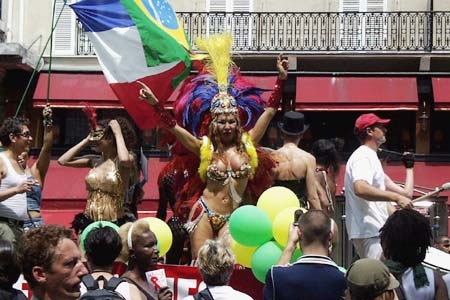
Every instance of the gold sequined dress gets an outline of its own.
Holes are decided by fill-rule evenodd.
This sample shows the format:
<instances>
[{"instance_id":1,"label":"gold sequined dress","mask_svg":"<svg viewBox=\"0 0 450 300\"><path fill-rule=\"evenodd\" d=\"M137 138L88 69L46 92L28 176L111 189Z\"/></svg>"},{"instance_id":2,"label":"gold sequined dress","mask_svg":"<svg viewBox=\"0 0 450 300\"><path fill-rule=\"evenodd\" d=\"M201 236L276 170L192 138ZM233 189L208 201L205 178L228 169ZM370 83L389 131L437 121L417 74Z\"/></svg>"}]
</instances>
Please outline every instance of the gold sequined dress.
<instances>
[{"instance_id":1,"label":"gold sequined dress","mask_svg":"<svg viewBox=\"0 0 450 300\"><path fill-rule=\"evenodd\" d=\"M92 220L97 221L101 220L106 221L115 221L123 215L124 205L124 199L125 193L122 182L122 179L115 162L113 163L111 169L105 174L98 173L98 168L95 167L90 170L85 179L86 186L88 193L88 197L85 212Z\"/></svg>"}]
</instances>

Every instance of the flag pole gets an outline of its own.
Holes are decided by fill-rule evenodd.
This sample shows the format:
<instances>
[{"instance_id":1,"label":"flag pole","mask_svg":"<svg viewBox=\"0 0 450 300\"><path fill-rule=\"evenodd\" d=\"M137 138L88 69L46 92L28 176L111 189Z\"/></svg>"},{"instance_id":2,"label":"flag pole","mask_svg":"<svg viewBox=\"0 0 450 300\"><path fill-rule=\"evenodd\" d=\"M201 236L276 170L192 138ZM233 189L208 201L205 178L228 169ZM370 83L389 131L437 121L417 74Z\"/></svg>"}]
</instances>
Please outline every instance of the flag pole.
<instances>
[{"instance_id":1,"label":"flag pole","mask_svg":"<svg viewBox=\"0 0 450 300\"><path fill-rule=\"evenodd\" d=\"M50 49L49 72L50 75L51 71L52 49L53 41L52 43L53 38L53 34L55 30L63 11L66 6L67 0L63 0L63 5L55 22L54 18L55 14L56 0L54 0L53 10L52 15L52 27L49 38L47 40L41 53L37 63L31 75L27 85L18 106L15 115L17 117L21 109L26 96L31 85L31 83L40 66L44 53L49 43L50 43ZM46 102L49 103L50 76L48 77L47 96Z\"/></svg>"}]
</instances>

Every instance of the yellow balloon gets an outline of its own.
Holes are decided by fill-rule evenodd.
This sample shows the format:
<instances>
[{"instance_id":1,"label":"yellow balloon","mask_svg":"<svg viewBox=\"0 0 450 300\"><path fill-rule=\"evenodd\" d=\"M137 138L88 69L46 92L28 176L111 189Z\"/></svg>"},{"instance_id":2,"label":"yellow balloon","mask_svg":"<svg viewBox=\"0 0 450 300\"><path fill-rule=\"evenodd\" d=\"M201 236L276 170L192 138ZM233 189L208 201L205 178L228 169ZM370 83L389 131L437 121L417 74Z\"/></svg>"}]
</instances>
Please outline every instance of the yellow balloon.
<instances>
[{"instance_id":1,"label":"yellow balloon","mask_svg":"<svg viewBox=\"0 0 450 300\"><path fill-rule=\"evenodd\" d=\"M253 247L245 246L239 243L232 239L231 244L231 249L235 255L236 259L236 262L241 265L248 268L251 268L251 260L254 253L258 247L258 246Z\"/></svg>"},{"instance_id":2,"label":"yellow balloon","mask_svg":"<svg viewBox=\"0 0 450 300\"><path fill-rule=\"evenodd\" d=\"M168 251L171 247L173 238L171 229L170 228L166 223L158 218L152 217L146 217L148 218L144 218L148 221L150 228L150 229L155 235L158 241L158 247L160 252L159 256L164 256Z\"/></svg>"},{"instance_id":3,"label":"yellow balloon","mask_svg":"<svg viewBox=\"0 0 450 300\"><path fill-rule=\"evenodd\" d=\"M299 209L299 207L288 207L279 212L273 221L272 232L275 240L282 246L286 246L288 239L289 232L290 226L294 221L294 217L295 211Z\"/></svg>"},{"instance_id":4,"label":"yellow balloon","mask_svg":"<svg viewBox=\"0 0 450 300\"><path fill-rule=\"evenodd\" d=\"M294 192L287 188L279 186L275 186L268 189L264 191L258 199L257 206L263 210L267 213L272 222L279 213L286 208L291 207L300 207L299 201L297 197ZM290 220L294 218L293 214Z\"/></svg>"}]
</instances>

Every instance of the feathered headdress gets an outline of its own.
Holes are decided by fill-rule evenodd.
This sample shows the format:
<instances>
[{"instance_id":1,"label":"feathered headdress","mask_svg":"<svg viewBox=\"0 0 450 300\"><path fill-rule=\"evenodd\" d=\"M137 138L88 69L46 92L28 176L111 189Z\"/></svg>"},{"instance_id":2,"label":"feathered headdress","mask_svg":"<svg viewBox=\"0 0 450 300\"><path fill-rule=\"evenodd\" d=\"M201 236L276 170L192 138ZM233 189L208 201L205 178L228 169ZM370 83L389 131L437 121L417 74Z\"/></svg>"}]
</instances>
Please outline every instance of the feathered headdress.
<instances>
[{"instance_id":1,"label":"feathered headdress","mask_svg":"<svg viewBox=\"0 0 450 300\"><path fill-rule=\"evenodd\" d=\"M86 115L89 121L91 126L91 130L89 140L94 142L97 141L101 140L104 136L106 131L106 128L101 129L97 129L98 125L97 120L97 115L96 111L94 107L90 106L86 103L82 103L85 105L82 109L82 110Z\"/></svg>"},{"instance_id":2,"label":"feathered headdress","mask_svg":"<svg viewBox=\"0 0 450 300\"><path fill-rule=\"evenodd\" d=\"M88 105L88 104L84 102L81 104L85 105L82 107L82 111L84 112L88 119L90 123L92 131L93 129L94 131L97 127L97 115L96 111L94 107Z\"/></svg>"},{"instance_id":3,"label":"feathered headdress","mask_svg":"<svg viewBox=\"0 0 450 300\"><path fill-rule=\"evenodd\" d=\"M213 118L222 113L233 113L239 116L242 126L246 130L252 128L264 109L265 102L262 100L261 95L265 90L256 87L242 78L238 69L231 59L231 54L232 38L230 33L222 33L224 34L215 35L208 38L196 40L197 48L208 53L203 69L199 71L199 75L187 80L184 85L181 91L180 96L174 106L174 110L176 117L180 123L197 137L200 137L206 134L208 125Z\"/></svg>"}]
</instances>

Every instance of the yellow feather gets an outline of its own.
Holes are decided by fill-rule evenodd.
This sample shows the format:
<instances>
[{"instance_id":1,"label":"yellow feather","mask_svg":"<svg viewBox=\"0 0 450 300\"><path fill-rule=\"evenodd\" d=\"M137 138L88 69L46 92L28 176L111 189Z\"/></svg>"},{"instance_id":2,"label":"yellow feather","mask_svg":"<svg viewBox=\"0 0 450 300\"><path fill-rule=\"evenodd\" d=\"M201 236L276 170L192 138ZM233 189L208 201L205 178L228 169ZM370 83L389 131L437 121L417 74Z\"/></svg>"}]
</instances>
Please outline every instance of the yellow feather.
<instances>
[{"instance_id":1,"label":"yellow feather","mask_svg":"<svg viewBox=\"0 0 450 300\"><path fill-rule=\"evenodd\" d=\"M200 164L198 170L198 172L202 181L205 182L206 180L206 174L207 168L210 163L212 159L212 153L213 151L211 145L211 141L208 137L204 136L200 150Z\"/></svg>"},{"instance_id":2,"label":"yellow feather","mask_svg":"<svg viewBox=\"0 0 450 300\"><path fill-rule=\"evenodd\" d=\"M255 146L254 146L251 138L248 133L243 133L242 137L242 141L246 151L250 158L250 162L251 170L250 178L253 178L254 175L258 166L258 157L257 152Z\"/></svg>"},{"instance_id":3,"label":"yellow feather","mask_svg":"<svg viewBox=\"0 0 450 300\"><path fill-rule=\"evenodd\" d=\"M231 33L221 33L223 34L214 35L207 38L202 39L198 38L196 41L196 45L199 50L206 51L209 55L210 59L206 66L209 72L215 76L219 87L228 87L228 76L229 68L232 64L231 56L232 42L232 37Z\"/></svg>"}]
</instances>

